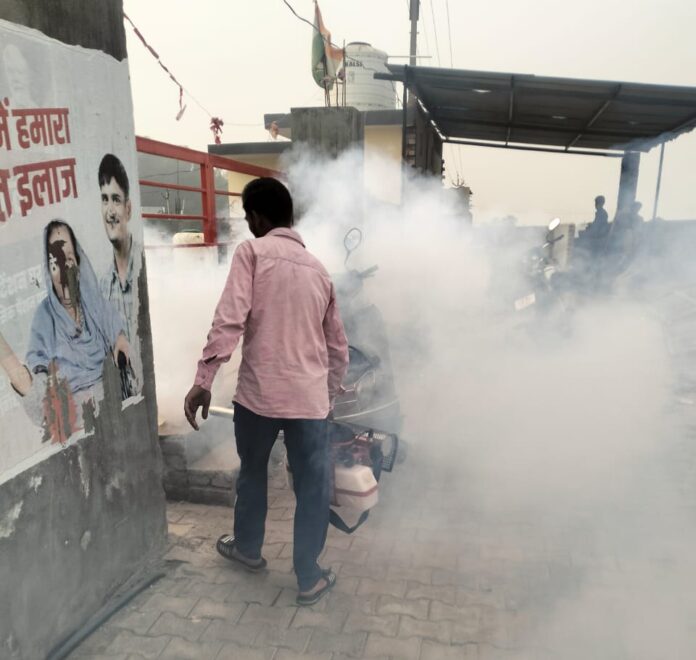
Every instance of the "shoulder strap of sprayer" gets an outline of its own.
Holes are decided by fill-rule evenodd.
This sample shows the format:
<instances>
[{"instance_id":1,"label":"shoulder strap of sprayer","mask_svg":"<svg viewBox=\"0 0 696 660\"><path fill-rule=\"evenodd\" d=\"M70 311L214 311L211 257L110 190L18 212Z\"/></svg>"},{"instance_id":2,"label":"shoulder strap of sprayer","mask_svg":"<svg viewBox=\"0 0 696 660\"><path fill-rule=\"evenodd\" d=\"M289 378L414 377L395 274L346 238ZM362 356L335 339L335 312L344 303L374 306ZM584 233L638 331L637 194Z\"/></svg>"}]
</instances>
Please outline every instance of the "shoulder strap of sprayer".
<instances>
[{"instance_id":1,"label":"shoulder strap of sprayer","mask_svg":"<svg viewBox=\"0 0 696 660\"><path fill-rule=\"evenodd\" d=\"M357 530L367 519L369 515L369 510L363 512L355 525L351 527L348 526L333 509L330 509L329 523L344 533L351 534Z\"/></svg>"}]
</instances>

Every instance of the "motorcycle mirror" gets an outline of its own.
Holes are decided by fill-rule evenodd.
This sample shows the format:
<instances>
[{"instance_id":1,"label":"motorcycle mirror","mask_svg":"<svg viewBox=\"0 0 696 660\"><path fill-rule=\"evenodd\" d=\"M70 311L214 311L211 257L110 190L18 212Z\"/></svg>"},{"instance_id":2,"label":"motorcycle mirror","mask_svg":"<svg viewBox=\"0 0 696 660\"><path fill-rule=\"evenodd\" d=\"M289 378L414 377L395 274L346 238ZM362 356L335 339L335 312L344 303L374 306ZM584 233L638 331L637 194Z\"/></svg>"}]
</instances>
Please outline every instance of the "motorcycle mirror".
<instances>
[{"instance_id":1,"label":"motorcycle mirror","mask_svg":"<svg viewBox=\"0 0 696 660\"><path fill-rule=\"evenodd\" d=\"M550 231L554 231L556 229L560 226L561 222L560 218L556 217L557 218L552 219L548 226L548 230Z\"/></svg>"},{"instance_id":2,"label":"motorcycle mirror","mask_svg":"<svg viewBox=\"0 0 696 660\"><path fill-rule=\"evenodd\" d=\"M346 234L344 238L344 246L346 250L346 261L352 252L361 244L362 240L362 234L361 230L356 227L352 227Z\"/></svg>"}]
</instances>

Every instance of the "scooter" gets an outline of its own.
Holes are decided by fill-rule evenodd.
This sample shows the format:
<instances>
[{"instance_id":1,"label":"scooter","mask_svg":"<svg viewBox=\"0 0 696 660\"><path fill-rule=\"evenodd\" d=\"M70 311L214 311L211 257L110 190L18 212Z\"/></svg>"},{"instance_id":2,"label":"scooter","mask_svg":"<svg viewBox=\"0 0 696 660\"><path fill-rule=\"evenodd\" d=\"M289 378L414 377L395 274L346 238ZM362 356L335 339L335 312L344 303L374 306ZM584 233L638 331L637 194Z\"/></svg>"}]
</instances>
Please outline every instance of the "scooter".
<instances>
[{"instance_id":1,"label":"scooter","mask_svg":"<svg viewBox=\"0 0 696 660\"><path fill-rule=\"evenodd\" d=\"M389 347L384 322L377 306L363 300L363 284L366 279L372 277L378 269L377 264L363 271L348 268L348 262L352 254L362 242L362 232L357 228L351 228L344 237L346 273L333 276L339 309L349 343L349 367L342 384L342 391L336 399L333 412L335 421L396 434L401 431L402 419L392 371Z\"/></svg>"},{"instance_id":2,"label":"scooter","mask_svg":"<svg viewBox=\"0 0 696 660\"><path fill-rule=\"evenodd\" d=\"M521 312L526 309L534 306L537 313L549 310L557 301L552 282L558 271L558 264L554 254L554 245L565 237L563 233L556 237L555 233L561 223L560 218L554 218L548 225L543 245L532 249L526 256L525 270L527 287L532 290L514 300L514 308L516 312Z\"/></svg>"},{"instance_id":3,"label":"scooter","mask_svg":"<svg viewBox=\"0 0 696 660\"><path fill-rule=\"evenodd\" d=\"M548 225L543 245L533 249L526 255L524 286L525 295L514 299L515 329L523 331L529 340L546 342L550 337L566 337L572 332L572 291L568 287L567 273L561 272L554 251L554 245L564 238L564 234L556 235L556 231L561 224L560 219L554 218Z\"/></svg>"}]
</instances>

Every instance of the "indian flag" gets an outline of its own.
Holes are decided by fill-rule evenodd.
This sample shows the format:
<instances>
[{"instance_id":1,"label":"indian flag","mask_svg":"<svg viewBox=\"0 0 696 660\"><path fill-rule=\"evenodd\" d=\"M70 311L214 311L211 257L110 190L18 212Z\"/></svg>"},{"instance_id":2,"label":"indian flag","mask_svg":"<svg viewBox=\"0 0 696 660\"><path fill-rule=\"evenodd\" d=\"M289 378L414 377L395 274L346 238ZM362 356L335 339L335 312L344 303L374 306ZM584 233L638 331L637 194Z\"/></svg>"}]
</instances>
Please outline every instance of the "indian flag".
<instances>
[{"instance_id":1,"label":"indian flag","mask_svg":"<svg viewBox=\"0 0 696 660\"><path fill-rule=\"evenodd\" d=\"M331 89L343 59L343 49L332 46L331 41L331 35L324 25L319 5L315 0L314 32L312 43L312 74L316 83L325 90Z\"/></svg>"}]
</instances>

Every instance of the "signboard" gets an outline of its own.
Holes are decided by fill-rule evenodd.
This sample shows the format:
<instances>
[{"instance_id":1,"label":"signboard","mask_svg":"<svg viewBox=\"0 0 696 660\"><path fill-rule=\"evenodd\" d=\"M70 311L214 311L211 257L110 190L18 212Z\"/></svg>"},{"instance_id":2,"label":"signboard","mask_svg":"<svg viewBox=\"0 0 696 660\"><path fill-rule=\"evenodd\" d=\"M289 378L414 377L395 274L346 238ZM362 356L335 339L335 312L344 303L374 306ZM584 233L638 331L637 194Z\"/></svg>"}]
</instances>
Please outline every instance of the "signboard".
<instances>
[{"instance_id":1,"label":"signboard","mask_svg":"<svg viewBox=\"0 0 696 660\"><path fill-rule=\"evenodd\" d=\"M128 66L101 52L66 45L26 28L0 20L0 483L92 432L105 396L103 373L108 362L119 371L120 391L107 396L120 396L123 407L140 404L143 376L138 328L139 293L138 278L142 264L142 230Z\"/></svg>"}]
</instances>

